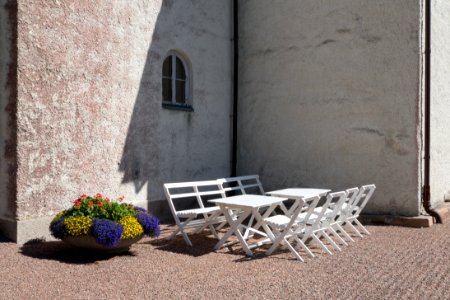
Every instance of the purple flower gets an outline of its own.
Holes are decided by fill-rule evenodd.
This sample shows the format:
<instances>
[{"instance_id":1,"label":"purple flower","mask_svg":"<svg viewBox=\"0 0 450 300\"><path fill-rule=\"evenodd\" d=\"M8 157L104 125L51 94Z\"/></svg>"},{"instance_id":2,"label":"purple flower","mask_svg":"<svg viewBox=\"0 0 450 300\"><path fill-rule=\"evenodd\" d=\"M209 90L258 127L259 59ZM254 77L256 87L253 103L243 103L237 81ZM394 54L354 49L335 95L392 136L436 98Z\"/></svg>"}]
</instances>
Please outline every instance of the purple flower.
<instances>
[{"instance_id":1,"label":"purple flower","mask_svg":"<svg viewBox=\"0 0 450 300\"><path fill-rule=\"evenodd\" d=\"M159 219L147 213L141 212L135 215L135 216L138 221L142 226L146 235L154 237L158 237L160 233L160 223Z\"/></svg>"},{"instance_id":2,"label":"purple flower","mask_svg":"<svg viewBox=\"0 0 450 300\"><path fill-rule=\"evenodd\" d=\"M64 237L64 220L65 219L61 218L55 221L50 224L50 229L51 233L55 238L59 239L63 239Z\"/></svg>"},{"instance_id":3,"label":"purple flower","mask_svg":"<svg viewBox=\"0 0 450 300\"><path fill-rule=\"evenodd\" d=\"M92 234L97 242L98 243L104 246L111 247L111 248L117 246L120 241L123 231L124 227L122 224L116 223L110 220L94 218L92 225Z\"/></svg>"},{"instance_id":4,"label":"purple flower","mask_svg":"<svg viewBox=\"0 0 450 300\"><path fill-rule=\"evenodd\" d=\"M141 207L135 206L134 205L134 209L137 211L147 213L147 210Z\"/></svg>"}]
</instances>

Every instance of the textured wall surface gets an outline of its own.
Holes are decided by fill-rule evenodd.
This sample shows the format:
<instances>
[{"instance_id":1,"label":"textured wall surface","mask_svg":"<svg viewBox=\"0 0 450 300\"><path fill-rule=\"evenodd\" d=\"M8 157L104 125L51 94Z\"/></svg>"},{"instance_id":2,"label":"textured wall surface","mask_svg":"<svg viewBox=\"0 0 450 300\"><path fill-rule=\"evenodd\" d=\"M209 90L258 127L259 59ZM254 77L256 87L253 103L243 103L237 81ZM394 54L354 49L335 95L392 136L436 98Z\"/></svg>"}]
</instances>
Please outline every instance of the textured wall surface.
<instances>
[{"instance_id":1,"label":"textured wall surface","mask_svg":"<svg viewBox=\"0 0 450 300\"><path fill-rule=\"evenodd\" d=\"M17 27L17 6L15 1L4 0L0 0L0 218L13 221L16 213L16 205L15 201L16 193L16 130L17 80L17 53L16 49Z\"/></svg>"},{"instance_id":2,"label":"textured wall surface","mask_svg":"<svg viewBox=\"0 0 450 300\"><path fill-rule=\"evenodd\" d=\"M145 0L75 1L19 0L18 117L18 130L19 158L17 203L19 221L49 216L66 207L81 193L102 193L112 196L123 194L128 201L165 199L161 184L171 181L212 178L228 175L230 160L230 82L231 78L230 59L230 1L149 1ZM180 49L189 58L193 67L193 104L195 112L170 111L161 107L161 73L163 59L170 49Z\"/></svg>"},{"instance_id":3,"label":"textured wall surface","mask_svg":"<svg viewBox=\"0 0 450 300\"><path fill-rule=\"evenodd\" d=\"M431 23L432 25L431 40L432 38L431 65L431 142L430 146L431 152L430 173L432 206L439 206L443 201L446 194L450 197L449 193L450 189L450 128L449 124L450 108L450 24L450 2L432 0L432 18Z\"/></svg>"},{"instance_id":4,"label":"textured wall surface","mask_svg":"<svg viewBox=\"0 0 450 300\"><path fill-rule=\"evenodd\" d=\"M365 212L413 216L419 213L420 176L418 171L420 155L419 96L421 55L420 50L420 1L401 0L365 1L348 0L336 1L290 0L286 1L251 0L240 2L239 18L240 24L240 57L238 173L259 173L266 189L296 186L342 189L374 182L378 187Z\"/></svg>"}]
</instances>

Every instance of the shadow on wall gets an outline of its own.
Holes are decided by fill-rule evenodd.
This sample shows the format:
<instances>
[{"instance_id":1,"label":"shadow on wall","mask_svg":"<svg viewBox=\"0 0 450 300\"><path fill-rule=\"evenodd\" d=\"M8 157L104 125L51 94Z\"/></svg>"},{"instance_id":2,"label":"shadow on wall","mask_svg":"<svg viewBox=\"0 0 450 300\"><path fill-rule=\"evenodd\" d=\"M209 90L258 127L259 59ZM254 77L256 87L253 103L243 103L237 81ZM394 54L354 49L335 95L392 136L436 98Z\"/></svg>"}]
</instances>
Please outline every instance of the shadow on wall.
<instances>
[{"instance_id":1,"label":"shadow on wall","mask_svg":"<svg viewBox=\"0 0 450 300\"><path fill-rule=\"evenodd\" d=\"M170 7L170 1L163 1L161 8L154 25L154 30L148 50L145 64L140 82L138 91L128 130L121 161L119 167L119 171L123 173L122 183L134 182L135 192L139 194L148 182L148 198L150 198L151 190L156 185L149 183L159 176L159 139L158 132L160 115L159 112L161 104L160 86L161 82L160 76L160 61L164 58L160 55L166 55L159 44L161 33L164 27L163 23L168 23L167 18L164 22L160 19Z\"/></svg>"},{"instance_id":2,"label":"shadow on wall","mask_svg":"<svg viewBox=\"0 0 450 300\"><path fill-rule=\"evenodd\" d=\"M211 176L211 173L224 171L209 165L209 160L212 156L211 146L218 144L217 140L211 139L198 131L211 129L203 122L209 122L218 113L220 117L225 116L228 112L216 107L220 101L214 102L213 107L208 107L212 113L208 114L201 114L198 110L195 119L193 112L162 109L162 68L164 59L170 50L189 50L187 59L192 59L193 55L202 51L211 53L215 46L207 43L210 39L217 39L212 29L206 27L211 22L218 28L219 21L214 20L208 11L208 1L185 1L163 0L157 17L153 24L153 31L128 130L119 169L123 174L122 183L133 183L137 194L146 188L150 209L156 216L170 215L166 201L156 201L164 199L163 182L180 181L203 179L204 176ZM201 83L196 91L196 103L204 103L206 97ZM229 42L229 37L219 37L219 47L222 40ZM192 9L192 15L185 12ZM216 124L222 124L220 120Z\"/></svg>"}]
</instances>

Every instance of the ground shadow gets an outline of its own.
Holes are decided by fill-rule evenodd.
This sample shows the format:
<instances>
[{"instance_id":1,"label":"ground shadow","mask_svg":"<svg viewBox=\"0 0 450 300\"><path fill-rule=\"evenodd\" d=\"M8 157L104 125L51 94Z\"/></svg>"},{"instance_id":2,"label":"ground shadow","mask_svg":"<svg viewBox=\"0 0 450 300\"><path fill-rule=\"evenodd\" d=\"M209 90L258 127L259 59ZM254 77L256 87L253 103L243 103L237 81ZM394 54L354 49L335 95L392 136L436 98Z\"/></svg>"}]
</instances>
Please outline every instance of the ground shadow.
<instances>
[{"instance_id":1,"label":"ground shadow","mask_svg":"<svg viewBox=\"0 0 450 300\"><path fill-rule=\"evenodd\" d=\"M131 251L115 254L108 254L79 249L58 241L47 242L43 241L29 241L20 248L20 253L26 256L39 259L50 260L54 260L69 264L90 264L111 259L111 258L119 256L135 256L135 254Z\"/></svg>"},{"instance_id":2,"label":"ground shadow","mask_svg":"<svg viewBox=\"0 0 450 300\"><path fill-rule=\"evenodd\" d=\"M14 242L4 236L2 235L0 235L0 243L11 243Z\"/></svg>"},{"instance_id":3,"label":"ground shadow","mask_svg":"<svg viewBox=\"0 0 450 300\"><path fill-rule=\"evenodd\" d=\"M166 251L181 254L197 257L205 255L214 252L214 246L217 242L217 239L207 233L198 233L200 234L188 235L193 245L192 247L186 244L184 240L180 234L174 238L170 240L167 237L149 241L145 243L154 246L156 250Z\"/></svg>"}]
</instances>

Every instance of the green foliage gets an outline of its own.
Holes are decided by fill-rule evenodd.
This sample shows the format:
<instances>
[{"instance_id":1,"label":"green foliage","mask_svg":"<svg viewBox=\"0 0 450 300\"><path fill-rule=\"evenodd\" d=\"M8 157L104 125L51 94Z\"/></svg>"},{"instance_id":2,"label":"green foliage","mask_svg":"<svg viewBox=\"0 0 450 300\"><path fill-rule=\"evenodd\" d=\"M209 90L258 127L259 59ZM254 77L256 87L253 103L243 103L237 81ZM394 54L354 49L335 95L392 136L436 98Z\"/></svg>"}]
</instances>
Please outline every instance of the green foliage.
<instances>
[{"instance_id":1,"label":"green foliage","mask_svg":"<svg viewBox=\"0 0 450 300\"><path fill-rule=\"evenodd\" d=\"M67 210L59 214L55 217L54 221L62 217L79 217L88 216L91 218L108 219L117 222L123 217L128 216L134 216L136 212L132 205L126 204L124 203L112 202L107 198L104 199L99 193L94 197L83 195L75 201L73 206Z\"/></svg>"},{"instance_id":2,"label":"green foliage","mask_svg":"<svg viewBox=\"0 0 450 300\"><path fill-rule=\"evenodd\" d=\"M132 216L136 213L134 209L130 206L126 204L116 203L118 202L114 202L109 205L108 210L109 215L108 219L115 221L119 221L122 217L128 216Z\"/></svg>"}]
</instances>

